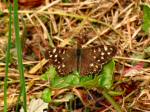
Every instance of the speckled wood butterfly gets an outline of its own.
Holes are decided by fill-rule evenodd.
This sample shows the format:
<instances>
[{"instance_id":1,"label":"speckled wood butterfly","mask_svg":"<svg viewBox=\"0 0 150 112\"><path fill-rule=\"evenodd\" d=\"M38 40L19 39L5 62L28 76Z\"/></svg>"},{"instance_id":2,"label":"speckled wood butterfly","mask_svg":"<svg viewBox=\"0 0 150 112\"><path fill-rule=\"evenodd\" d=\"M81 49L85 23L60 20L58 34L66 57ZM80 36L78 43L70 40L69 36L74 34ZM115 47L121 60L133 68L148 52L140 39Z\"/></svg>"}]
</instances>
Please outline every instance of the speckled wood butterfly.
<instances>
[{"instance_id":1,"label":"speckled wood butterfly","mask_svg":"<svg viewBox=\"0 0 150 112\"><path fill-rule=\"evenodd\" d=\"M97 46L84 48L72 48L62 47L50 48L46 51L45 56L48 60L49 59L50 64L51 64L56 67L57 71L60 75L66 75L73 72L74 71L78 71L80 74L81 75L96 74L100 72L102 68L103 65L110 61L112 57L116 54L116 47L108 45L101 45Z\"/></svg>"}]
</instances>

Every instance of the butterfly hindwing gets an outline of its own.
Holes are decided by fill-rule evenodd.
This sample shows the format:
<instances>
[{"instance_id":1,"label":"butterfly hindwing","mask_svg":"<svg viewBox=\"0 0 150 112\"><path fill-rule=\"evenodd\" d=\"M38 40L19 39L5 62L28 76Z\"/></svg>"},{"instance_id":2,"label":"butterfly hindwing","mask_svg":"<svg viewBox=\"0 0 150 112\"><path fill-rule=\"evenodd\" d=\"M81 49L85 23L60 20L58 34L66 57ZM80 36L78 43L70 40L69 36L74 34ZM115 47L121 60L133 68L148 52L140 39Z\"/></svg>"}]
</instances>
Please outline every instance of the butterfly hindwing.
<instances>
[{"instance_id":1,"label":"butterfly hindwing","mask_svg":"<svg viewBox=\"0 0 150 112\"><path fill-rule=\"evenodd\" d=\"M103 45L99 45L101 46L97 46L88 48L83 48L81 52L81 60L79 70L80 68L80 73L81 75L96 74L100 72L102 68L102 66L108 62L116 53L116 48L112 46L106 45L108 46Z\"/></svg>"}]
</instances>

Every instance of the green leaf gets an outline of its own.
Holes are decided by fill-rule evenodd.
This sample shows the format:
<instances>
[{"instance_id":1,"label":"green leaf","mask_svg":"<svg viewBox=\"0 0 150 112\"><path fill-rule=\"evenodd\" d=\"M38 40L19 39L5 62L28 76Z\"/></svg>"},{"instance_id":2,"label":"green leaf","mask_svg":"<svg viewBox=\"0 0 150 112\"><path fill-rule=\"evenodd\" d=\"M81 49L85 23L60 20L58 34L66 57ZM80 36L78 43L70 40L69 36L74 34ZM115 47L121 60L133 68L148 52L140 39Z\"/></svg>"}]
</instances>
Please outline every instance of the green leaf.
<instances>
[{"instance_id":1,"label":"green leaf","mask_svg":"<svg viewBox=\"0 0 150 112\"><path fill-rule=\"evenodd\" d=\"M79 77L78 76L74 74L70 74L70 75L63 77L55 77L51 82L51 86L54 88L62 88L75 86L79 84Z\"/></svg>"},{"instance_id":2,"label":"green leaf","mask_svg":"<svg viewBox=\"0 0 150 112\"><path fill-rule=\"evenodd\" d=\"M115 65L115 63L112 59L108 64L104 65L104 66L101 73L100 72L101 78L99 80L99 86L103 88L110 89L113 83L113 73Z\"/></svg>"},{"instance_id":3,"label":"green leaf","mask_svg":"<svg viewBox=\"0 0 150 112\"><path fill-rule=\"evenodd\" d=\"M45 73L41 75L41 79L44 80L50 80L54 79L57 74L55 67L51 66L50 67Z\"/></svg>"},{"instance_id":4,"label":"green leaf","mask_svg":"<svg viewBox=\"0 0 150 112\"><path fill-rule=\"evenodd\" d=\"M113 61L111 61L111 62L104 66L104 68L101 74L99 75L95 75L93 78L93 75L84 76L80 76L78 73L79 72L75 72L69 75L62 77L54 75L56 76L50 79L52 79L51 82L51 86L52 88L56 88L58 89L70 87L77 86L82 86L88 88L97 87L102 85L102 87L109 88L111 87L113 81L112 80L112 76L114 68L115 65ZM45 78L43 75L43 79L49 79L50 76L47 75L49 75L51 70L50 70L45 73ZM56 74L56 70L53 68L51 68L54 73L55 74Z\"/></svg>"},{"instance_id":5,"label":"green leaf","mask_svg":"<svg viewBox=\"0 0 150 112\"><path fill-rule=\"evenodd\" d=\"M143 27L142 27L145 32L149 33L150 29L150 6L147 4L143 4L144 18L143 17L144 20Z\"/></svg>"},{"instance_id":6,"label":"green leaf","mask_svg":"<svg viewBox=\"0 0 150 112\"><path fill-rule=\"evenodd\" d=\"M64 88L69 86L69 84L64 82L64 81L63 77L55 77L51 82L51 87L54 88Z\"/></svg>"},{"instance_id":7,"label":"green leaf","mask_svg":"<svg viewBox=\"0 0 150 112\"><path fill-rule=\"evenodd\" d=\"M96 87L98 84L99 76L92 77L94 76L92 75L88 75L90 76L84 76L80 78L80 86L85 86L83 87L89 88Z\"/></svg>"},{"instance_id":8,"label":"green leaf","mask_svg":"<svg viewBox=\"0 0 150 112\"><path fill-rule=\"evenodd\" d=\"M77 75L71 74L73 75L69 75L66 77L64 77L65 82L70 84L71 85L78 85L79 83L79 77Z\"/></svg>"},{"instance_id":9,"label":"green leaf","mask_svg":"<svg viewBox=\"0 0 150 112\"><path fill-rule=\"evenodd\" d=\"M80 77L80 82L81 84L86 82L89 81L93 80L93 76L91 75L87 76Z\"/></svg>"},{"instance_id":10,"label":"green leaf","mask_svg":"<svg viewBox=\"0 0 150 112\"><path fill-rule=\"evenodd\" d=\"M43 91L42 96L42 98L44 102L48 103L51 102L52 91L48 88L47 88Z\"/></svg>"}]
</instances>

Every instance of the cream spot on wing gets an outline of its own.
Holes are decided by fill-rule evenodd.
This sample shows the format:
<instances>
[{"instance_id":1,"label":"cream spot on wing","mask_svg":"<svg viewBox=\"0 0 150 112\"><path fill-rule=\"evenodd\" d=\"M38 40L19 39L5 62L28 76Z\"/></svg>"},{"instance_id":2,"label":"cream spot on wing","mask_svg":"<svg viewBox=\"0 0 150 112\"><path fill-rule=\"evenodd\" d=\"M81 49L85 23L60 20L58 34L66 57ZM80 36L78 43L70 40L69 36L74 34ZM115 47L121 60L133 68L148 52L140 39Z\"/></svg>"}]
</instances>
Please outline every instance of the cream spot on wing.
<instances>
[{"instance_id":1,"label":"cream spot on wing","mask_svg":"<svg viewBox=\"0 0 150 112\"><path fill-rule=\"evenodd\" d=\"M96 59L96 56L93 56L94 59Z\"/></svg>"},{"instance_id":2,"label":"cream spot on wing","mask_svg":"<svg viewBox=\"0 0 150 112\"><path fill-rule=\"evenodd\" d=\"M102 55L101 59L103 60L104 58Z\"/></svg>"},{"instance_id":3,"label":"cream spot on wing","mask_svg":"<svg viewBox=\"0 0 150 112\"><path fill-rule=\"evenodd\" d=\"M52 53L49 57L51 58L53 56Z\"/></svg>"},{"instance_id":4,"label":"cream spot on wing","mask_svg":"<svg viewBox=\"0 0 150 112\"><path fill-rule=\"evenodd\" d=\"M65 64L62 64L62 68L66 67L65 66Z\"/></svg>"},{"instance_id":5,"label":"cream spot on wing","mask_svg":"<svg viewBox=\"0 0 150 112\"><path fill-rule=\"evenodd\" d=\"M55 59L54 62L57 62L59 60Z\"/></svg>"},{"instance_id":6,"label":"cream spot on wing","mask_svg":"<svg viewBox=\"0 0 150 112\"><path fill-rule=\"evenodd\" d=\"M94 72L98 71L96 70L98 69L94 69Z\"/></svg>"},{"instance_id":7,"label":"cream spot on wing","mask_svg":"<svg viewBox=\"0 0 150 112\"><path fill-rule=\"evenodd\" d=\"M108 47L106 46L104 46L104 50L107 51L108 49Z\"/></svg>"},{"instance_id":8,"label":"cream spot on wing","mask_svg":"<svg viewBox=\"0 0 150 112\"><path fill-rule=\"evenodd\" d=\"M108 52L106 53L109 55L112 53Z\"/></svg>"},{"instance_id":9,"label":"cream spot on wing","mask_svg":"<svg viewBox=\"0 0 150 112\"><path fill-rule=\"evenodd\" d=\"M111 52L113 49L114 48L110 48Z\"/></svg>"},{"instance_id":10,"label":"cream spot on wing","mask_svg":"<svg viewBox=\"0 0 150 112\"><path fill-rule=\"evenodd\" d=\"M54 48L53 51L54 54L56 52L56 48Z\"/></svg>"},{"instance_id":11,"label":"cream spot on wing","mask_svg":"<svg viewBox=\"0 0 150 112\"><path fill-rule=\"evenodd\" d=\"M96 61L100 62L100 60L98 60Z\"/></svg>"},{"instance_id":12,"label":"cream spot on wing","mask_svg":"<svg viewBox=\"0 0 150 112\"><path fill-rule=\"evenodd\" d=\"M61 69L58 69L58 71L61 75L62 73Z\"/></svg>"},{"instance_id":13,"label":"cream spot on wing","mask_svg":"<svg viewBox=\"0 0 150 112\"><path fill-rule=\"evenodd\" d=\"M104 52L101 52L102 57L104 54Z\"/></svg>"},{"instance_id":14,"label":"cream spot on wing","mask_svg":"<svg viewBox=\"0 0 150 112\"><path fill-rule=\"evenodd\" d=\"M93 52L96 53L96 49L94 49Z\"/></svg>"},{"instance_id":15,"label":"cream spot on wing","mask_svg":"<svg viewBox=\"0 0 150 112\"><path fill-rule=\"evenodd\" d=\"M62 54L66 54L64 53L67 51L63 50Z\"/></svg>"},{"instance_id":16,"label":"cream spot on wing","mask_svg":"<svg viewBox=\"0 0 150 112\"><path fill-rule=\"evenodd\" d=\"M93 67L95 65L92 63L91 62L90 67Z\"/></svg>"},{"instance_id":17,"label":"cream spot on wing","mask_svg":"<svg viewBox=\"0 0 150 112\"><path fill-rule=\"evenodd\" d=\"M57 54L53 57L57 58L59 56Z\"/></svg>"},{"instance_id":18,"label":"cream spot on wing","mask_svg":"<svg viewBox=\"0 0 150 112\"><path fill-rule=\"evenodd\" d=\"M98 52L101 52L101 48L98 48Z\"/></svg>"},{"instance_id":19,"label":"cream spot on wing","mask_svg":"<svg viewBox=\"0 0 150 112\"><path fill-rule=\"evenodd\" d=\"M60 65L56 68L60 69Z\"/></svg>"},{"instance_id":20,"label":"cream spot on wing","mask_svg":"<svg viewBox=\"0 0 150 112\"><path fill-rule=\"evenodd\" d=\"M95 68L98 68L98 65L95 65Z\"/></svg>"},{"instance_id":21,"label":"cream spot on wing","mask_svg":"<svg viewBox=\"0 0 150 112\"><path fill-rule=\"evenodd\" d=\"M60 55L61 51L61 50L59 50L58 52Z\"/></svg>"}]
</instances>

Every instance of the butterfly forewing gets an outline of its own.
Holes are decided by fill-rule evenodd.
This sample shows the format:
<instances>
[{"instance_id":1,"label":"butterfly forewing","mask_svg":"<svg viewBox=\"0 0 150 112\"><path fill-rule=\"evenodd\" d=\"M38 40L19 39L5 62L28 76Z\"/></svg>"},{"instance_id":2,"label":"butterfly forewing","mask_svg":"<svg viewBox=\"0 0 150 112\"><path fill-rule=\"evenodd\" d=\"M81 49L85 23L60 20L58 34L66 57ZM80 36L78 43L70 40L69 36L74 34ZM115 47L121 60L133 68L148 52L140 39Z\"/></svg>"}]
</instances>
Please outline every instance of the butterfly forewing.
<instances>
[{"instance_id":1,"label":"butterfly forewing","mask_svg":"<svg viewBox=\"0 0 150 112\"><path fill-rule=\"evenodd\" d=\"M79 66L80 73L81 75L96 74L100 72L102 68L102 65L108 62L116 53L116 48L112 46L108 46L100 45L102 46L98 46L87 48L83 48L81 51L81 55L80 68Z\"/></svg>"},{"instance_id":2,"label":"butterfly forewing","mask_svg":"<svg viewBox=\"0 0 150 112\"><path fill-rule=\"evenodd\" d=\"M55 48L52 48L48 50L46 54L46 58L49 59L49 63L54 66L56 67L58 74L62 75L66 75L72 72L77 70L77 60L76 56L77 58L76 53L77 55L76 51L77 53L76 49L70 48L64 48L59 47Z\"/></svg>"}]
</instances>

